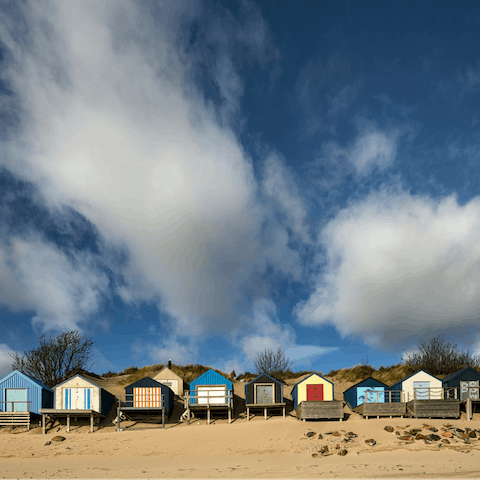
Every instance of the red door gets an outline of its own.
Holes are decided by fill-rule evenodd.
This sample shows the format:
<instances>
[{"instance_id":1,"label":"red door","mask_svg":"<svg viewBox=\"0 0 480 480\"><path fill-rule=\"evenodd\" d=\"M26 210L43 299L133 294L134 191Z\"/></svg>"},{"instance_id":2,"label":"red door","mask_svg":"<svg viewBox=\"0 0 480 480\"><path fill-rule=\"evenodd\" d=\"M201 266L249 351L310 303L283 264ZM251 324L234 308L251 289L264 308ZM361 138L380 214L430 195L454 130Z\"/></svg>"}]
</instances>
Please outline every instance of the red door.
<instances>
[{"instance_id":1,"label":"red door","mask_svg":"<svg viewBox=\"0 0 480 480\"><path fill-rule=\"evenodd\" d=\"M307 401L323 401L323 387L322 383L317 385L307 385Z\"/></svg>"}]
</instances>

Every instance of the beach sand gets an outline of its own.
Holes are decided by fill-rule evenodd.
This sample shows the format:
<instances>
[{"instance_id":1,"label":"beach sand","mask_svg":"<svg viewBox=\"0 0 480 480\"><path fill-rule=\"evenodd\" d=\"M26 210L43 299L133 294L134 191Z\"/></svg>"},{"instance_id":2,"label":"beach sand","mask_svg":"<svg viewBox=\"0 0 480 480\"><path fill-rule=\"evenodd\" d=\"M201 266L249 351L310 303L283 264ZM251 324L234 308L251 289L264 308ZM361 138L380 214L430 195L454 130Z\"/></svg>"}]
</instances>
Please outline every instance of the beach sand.
<instances>
[{"instance_id":1,"label":"beach sand","mask_svg":"<svg viewBox=\"0 0 480 480\"><path fill-rule=\"evenodd\" d=\"M426 444L422 441L406 444L398 440L397 435L384 430L384 426L422 428L425 423L436 427L440 433L443 425L449 423L461 428L480 428L480 414L474 414L473 421L466 421L464 412L460 420L395 418L366 420L354 413L345 421L315 421L301 422L291 415L284 419L280 416L272 416L265 420L260 415L247 422L245 418L238 418L230 425L223 419L218 419L207 425L205 419L195 419L191 425L170 422L164 431L156 425L124 422L125 431L117 432L113 425L90 433L87 425L72 425L71 432L66 433L65 426L56 426L44 436L37 426L28 432L19 427L13 430L2 427L0 437L0 478L290 478L418 478L426 476L430 478L480 478L480 440L472 439L470 446L455 438L450 445ZM341 443L342 438L326 434L333 431L357 433L358 437L347 443ZM334 455L312 457L325 444ZM344 456L337 456L336 444L340 444L349 452ZM63 435L67 440L44 445L56 435ZM365 439L374 438L378 444L372 447L365 444ZM304 436L310 430L317 434L311 438ZM324 439L317 438L320 432Z\"/></svg>"}]
</instances>

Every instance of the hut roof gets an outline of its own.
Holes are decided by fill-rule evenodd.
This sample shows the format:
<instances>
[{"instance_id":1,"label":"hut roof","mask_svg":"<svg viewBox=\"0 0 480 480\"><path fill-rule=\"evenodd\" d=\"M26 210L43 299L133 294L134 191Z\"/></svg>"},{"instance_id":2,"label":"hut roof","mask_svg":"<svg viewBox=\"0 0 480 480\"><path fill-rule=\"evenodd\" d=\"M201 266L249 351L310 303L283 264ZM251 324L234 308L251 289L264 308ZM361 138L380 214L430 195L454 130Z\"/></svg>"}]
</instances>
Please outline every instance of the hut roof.
<instances>
[{"instance_id":1,"label":"hut roof","mask_svg":"<svg viewBox=\"0 0 480 480\"><path fill-rule=\"evenodd\" d=\"M220 384L227 384L227 385L229 389L233 389L233 383L229 380L212 369L210 369L192 381L190 383L191 386L194 385L203 380L204 377L209 377L216 382L215 384L219 383Z\"/></svg>"},{"instance_id":2,"label":"hut roof","mask_svg":"<svg viewBox=\"0 0 480 480\"><path fill-rule=\"evenodd\" d=\"M179 379L183 380L183 378L182 377L178 375L169 368L166 366L165 366L154 375L152 376L154 377L158 376L160 374L164 371L167 371L178 378Z\"/></svg>"},{"instance_id":3,"label":"hut roof","mask_svg":"<svg viewBox=\"0 0 480 480\"><path fill-rule=\"evenodd\" d=\"M371 376L368 377L355 384L347 389L344 393L345 393L356 388L360 386L368 380L372 379L373 380L381 386L389 388L388 387L388 385L376 379Z\"/></svg>"},{"instance_id":4,"label":"hut roof","mask_svg":"<svg viewBox=\"0 0 480 480\"><path fill-rule=\"evenodd\" d=\"M51 389L43 383L35 378L27 374L21 372L17 370L15 370L8 375L1 379L0 382L2 382L15 375L16 374L20 375L33 382L42 388L43 388L53 393L53 390Z\"/></svg>"},{"instance_id":5,"label":"hut roof","mask_svg":"<svg viewBox=\"0 0 480 480\"><path fill-rule=\"evenodd\" d=\"M245 387L253 383L259 378L263 376L265 376L271 379L272 381L281 385L283 385L283 383L275 379L269 375L265 373L262 373L255 378L249 382L245 384Z\"/></svg>"},{"instance_id":6,"label":"hut roof","mask_svg":"<svg viewBox=\"0 0 480 480\"><path fill-rule=\"evenodd\" d=\"M480 377L480 372L479 372L475 369L469 366L467 367L466 367L443 378L442 382L450 381L458 376L460 376L464 373L468 371L472 371L475 373Z\"/></svg>"},{"instance_id":7,"label":"hut roof","mask_svg":"<svg viewBox=\"0 0 480 480\"><path fill-rule=\"evenodd\" d=\"M124 387L126 389L130 387L134 387L138 385L141 386L155 386L157 387L170 388L155 380L150 377L142 377L144 378L140 379L133 383Z\"/></svg>"},{"instance_id":8,"label":"hut roof","mask_svg":"<svg viewBox=\"0 0 480 480\"><path fill-rule=\"evenodd\" d=\"M388 388L391 388L400 384L412 377L416 375L421 372L423 372L437 380L441 381L440 379L423 369L420 369L415 372L402 379L394 384L390 387Z\"/></svg>"},{"instance_id":9,"label":"hut roof","mask_svg":"<svg viewBox=\"0 0 480 480\"><path fill-rule=\"evenodd\" d=\"M99 385L88 379L87 379L79 374L76 374L60 383L61 384L57 384L54 388L56 388L62 385L67 382L68 382L77 377L79 377L83 380L89 383L98 388L103 388L99 386Z\"/></svg>"},{"instance_id":10,"label":"hut roof","mask_svg":"<svg viewBox=\"0 0 480 480\"><path fill-rule=\"evenodd\" d=\"M317 373L313 373L309 375L295 384L291 392L296 391L298 385L299 385L304 382L308 379L313 376L317 376L321 378L327 382L332 384L333 387L334 385L335 384L321 375Z\"/></svg>"}]
</instances>

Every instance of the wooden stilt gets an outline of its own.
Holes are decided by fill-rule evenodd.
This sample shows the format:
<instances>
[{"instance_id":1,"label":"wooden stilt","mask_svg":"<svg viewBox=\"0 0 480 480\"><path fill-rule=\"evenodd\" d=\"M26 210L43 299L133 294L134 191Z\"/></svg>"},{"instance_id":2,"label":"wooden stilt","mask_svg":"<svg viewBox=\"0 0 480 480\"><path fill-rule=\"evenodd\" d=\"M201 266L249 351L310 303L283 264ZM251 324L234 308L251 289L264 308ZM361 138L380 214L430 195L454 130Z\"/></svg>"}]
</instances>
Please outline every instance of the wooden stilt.
<instances>
[{"instance_id":1,"label":"wooden stilt","mask_svg":"<svg viewBox=\"0 0 480 480\"><path fill-rule=\"evenodd\" d=\"M232 414L231 409L230 407L228 410L228 422L230 425L231 421L231 412Z\"/></svg>"},{"instance_id":2,"label":"wooden stilt","mask_svg":"<svg viewBox=\"0 0 480 480\"><path fill-rule=\"evenodd\" d=\"M207 424L210 424L210 408L207 407Z\"/></svg>"},{"instance_id":3,"label":"wooden stilt","mask_svg":"<svg viewBox=\"0 0 480 480\"><path fill-rule=\"evenodd\" d=\"M165 409L166 408L162 407L162 429L165 429Z\"/></svg>"},{"instance_id":4,"label":"wooden stilt","mask_svg":"<svg viewBox=\"0 0 480 480\"><path fill-rule=\"evenodd\" d=\"M67 432L70 432L70 414L67 414Z\"/></svg>"},{"instance_id":5,"label":"wooden stilt","mask_svg":"<svg viewBox=\"0 0 480 480\"><path fill-rule=\"evenodd\" d=\"M286 410L284 405L283 410L283 418L285 418Z\"/></svg>"},{"instance_id":6,"label":"wooden stilt","mask_svg":"<svg viewBox=\"0 0 480 480\"><path fill-rule=\"evenodd\" d=\"M247 407L247 421L251 420L250 419L249 411L249 407Z\"/></svg>"},{"instance_id":7,"label":"wooden stilt","mask_svg":"<svg viewBox=\"0 0 480 480\"><path fill-rule=\"evenodd\" d=\"M264 411L264 419L267 420L267 409L265 406Z\"/></svg>"},{"instance_id":8,"label":"wooden stilt","mask_svg":"<svg viewBox=\"0 0 480 480\"><path fill-rule=\"evenodd\" d=\"M42 414L42 428L43 434L46 434L46 423L45 414Z\"/></svg>"},{"instance_id":9,"label":"wooden stilt","mask_svg":"<svg viewBox=\"0 0 480 480\"><path fill-rule=\"evenodd\" d=\"M91 412L90 419L91 433L95 432L94 431L94 417L93 412Z\"/></svg>"}]
</instances>

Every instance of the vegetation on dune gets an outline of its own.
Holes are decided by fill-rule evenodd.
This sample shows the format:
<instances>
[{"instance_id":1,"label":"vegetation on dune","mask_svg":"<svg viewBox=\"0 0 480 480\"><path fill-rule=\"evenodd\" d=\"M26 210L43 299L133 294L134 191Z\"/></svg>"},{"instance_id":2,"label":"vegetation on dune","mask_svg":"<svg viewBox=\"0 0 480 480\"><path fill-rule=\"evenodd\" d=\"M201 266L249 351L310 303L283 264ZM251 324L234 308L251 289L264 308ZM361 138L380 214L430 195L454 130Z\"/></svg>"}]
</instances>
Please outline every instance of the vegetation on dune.
<instances>
[{"instance_id":1,"label":"vegetation on dune","mask_svg":"<svg viewBox=\"0 0 480 480\"><path fill-rule=\"evenodd\" d=\"M129 375L118 383L128 385L137 381L145 377L154 377L165 365L163 364L156 364L139 368L135 367L131 367L120 373L117 375ZM184 382L189 383L212 368L198 364L190 364L184 366L173 364L169 367L174 373L183 378ZM217 369L212 369L224 377L229 378L229 375Z\"/></svg>"},{"instance_id":2,"label":"vegetation on dune","mask_svg":"<svg viewBox=\"0 0 480 480\"><path fill-rule=\"evenodd\" d=\"M480 357L470 354L469 350L463 351L459 351L456 344L447 341L437 336L426 342L422 343L416 351L412 352L405 352L403 360L404 364L416 370L423 369L434 375L448 375L468 366L475 368L480 369Z\"/></svg>"}]
</instances>

